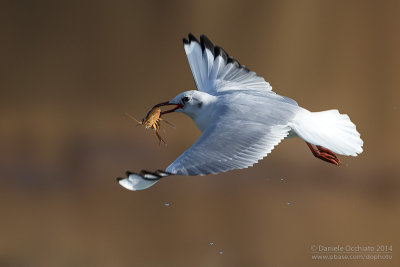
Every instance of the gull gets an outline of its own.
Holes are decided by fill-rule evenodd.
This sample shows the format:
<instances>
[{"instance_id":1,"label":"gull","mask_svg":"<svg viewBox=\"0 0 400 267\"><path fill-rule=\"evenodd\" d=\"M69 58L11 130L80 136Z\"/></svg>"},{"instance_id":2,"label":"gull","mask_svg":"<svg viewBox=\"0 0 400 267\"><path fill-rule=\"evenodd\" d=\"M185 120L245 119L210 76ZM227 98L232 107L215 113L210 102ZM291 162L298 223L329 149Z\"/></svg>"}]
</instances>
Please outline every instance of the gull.
<instances>
[{"instance_id":1,"label":"gull","mask_svg":"<svg viewBox=\"0 0 400 267\"><path fill-rule=\"evenodd\" d=\"M339 165L340 161L335 153L347 156L356 156L362 152L363 142L356 128L347 115L341 114L336 110L313 112L299 106L293 99L276 94L268 82L230 56L220 47L215 45L204 35L200 35L200 42L190 33L187 39L183 39L184 47L197 89L181 93L171 100L154 106L158 107L172 105L173 109L161 112L161 115L173 112L180 112L190 117L202 133L196 142L165 169L153 172L143 171L139 173L127 172L127 178L117 178L120 185L129 190L141 190L151 187L162 178L172 175L185 175L189 176L215 174L232 170L248 168L267 156L284 138L298 137L304 140L315 157L332 164Z\"/></svg>"}]
</instances>

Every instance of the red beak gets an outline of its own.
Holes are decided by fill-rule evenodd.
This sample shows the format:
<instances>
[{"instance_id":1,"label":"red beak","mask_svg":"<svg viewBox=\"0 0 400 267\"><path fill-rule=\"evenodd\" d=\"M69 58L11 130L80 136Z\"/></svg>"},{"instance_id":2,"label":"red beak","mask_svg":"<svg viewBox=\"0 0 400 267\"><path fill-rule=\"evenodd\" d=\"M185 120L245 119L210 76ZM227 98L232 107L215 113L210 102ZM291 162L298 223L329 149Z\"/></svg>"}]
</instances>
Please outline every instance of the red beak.
<instances>
[{"instance_id":1,"label":"red beak","mask_svg":"<svg viewBox=\"0 0 400 267\"><path fill-rule=\"evenodd\" d=\"M177 106L176 107L170 110L162 111L161 114L162 115L173 112L178 109L183 107L183 105L179 104L173 104L168 101L166 102L160 103L154 106L153 108L164 106L171 105Z\"/></svg>"}]
</instances>

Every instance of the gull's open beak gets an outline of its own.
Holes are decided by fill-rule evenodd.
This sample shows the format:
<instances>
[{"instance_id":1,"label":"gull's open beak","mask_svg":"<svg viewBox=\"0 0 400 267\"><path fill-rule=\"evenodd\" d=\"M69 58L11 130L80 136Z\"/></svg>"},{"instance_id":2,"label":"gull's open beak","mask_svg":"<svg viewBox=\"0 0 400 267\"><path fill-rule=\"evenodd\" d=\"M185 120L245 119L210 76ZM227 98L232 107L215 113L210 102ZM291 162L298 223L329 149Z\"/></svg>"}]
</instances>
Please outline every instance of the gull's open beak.
<instances>
[{"instance_id":1,"label":"gull's open beak","mask_svg":"<svg viewBox=\"0 0 400 267\"><path fill-rule=\"evenodd\" d=\"M162 111L161 114L162 115L173 112L178 109L183 107L183 105L179 104L175 104L171 103L168 101L166 102L160 103L154 106L153 108L164 106L171 105L175 106L174 108L170 110Z\"/></svg>"}]
</instances>

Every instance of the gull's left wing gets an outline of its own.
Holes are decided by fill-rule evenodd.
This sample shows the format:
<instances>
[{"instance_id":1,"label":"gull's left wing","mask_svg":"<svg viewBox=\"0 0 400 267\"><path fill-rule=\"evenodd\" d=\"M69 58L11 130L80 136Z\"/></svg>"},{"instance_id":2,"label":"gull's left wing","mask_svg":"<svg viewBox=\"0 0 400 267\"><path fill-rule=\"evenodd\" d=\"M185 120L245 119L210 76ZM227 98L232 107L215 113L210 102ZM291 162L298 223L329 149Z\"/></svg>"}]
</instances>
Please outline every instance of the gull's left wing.
<instances>
[{"instance_id":1,"label":"gull's left wing","mask_svg":"<svg viewBox=\"0 0 400 267\"><path fill-rule=\"evenodd\" d=\"M287 136L290 129L288 125L279 123L269 124L252 121L233 120L225 120L216 122L207 128L196 142L180 156L164 171L159 170L154 172L143 171L139 173L127 172L127 178L117 178L119 184L125 188L134 191L147 189L153 185L161 178L176 174L181 175L200 175L215 174L235 169L243 169L251 166L269 154L278 143Z\"/></svg>"},{"instance_id":2,"label":"gull's left wing","mask_svg":"<svg viewBox=\"0 0 400 267\"><path fill-rule=\"evenodd\" d=\"M252 121L230 120L225 121L217 121L206 129L197 141L170 165L166 170L167 173L183 175L200 175L215 174L235 169L241 169L249 167L256 163L263 158L283 139L288 135L290 128L287 124L274 124L274 125Z\"/></svg>"}]
</instances>

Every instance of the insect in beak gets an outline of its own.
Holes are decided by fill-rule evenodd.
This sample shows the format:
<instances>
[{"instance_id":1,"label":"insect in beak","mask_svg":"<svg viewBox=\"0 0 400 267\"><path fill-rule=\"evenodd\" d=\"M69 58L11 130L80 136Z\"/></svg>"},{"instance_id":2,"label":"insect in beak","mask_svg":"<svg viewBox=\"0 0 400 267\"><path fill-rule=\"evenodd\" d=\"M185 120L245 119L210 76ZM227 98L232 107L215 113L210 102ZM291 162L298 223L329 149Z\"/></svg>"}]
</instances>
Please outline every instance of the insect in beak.
<instances>
[{"instance_id":1,"label":"insect in beak","mask_svg":"<svg viewBox=\"0 0 400 267\"><path fill-rule=\"evenodd\" d=\"M183 107L183 105L179 104L175 104L171 103L168 101L166 102L160 103L154 106L153 108L164 106L171 105L177 106L176 107L170 110L162 111L160 115L162 115L173 112L178 109Z\"/></svg>"}]
</instances>

